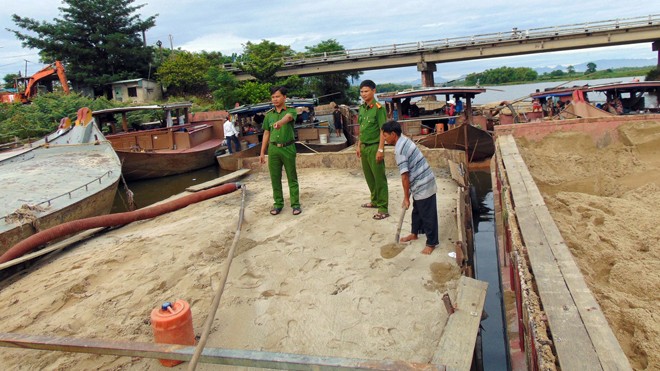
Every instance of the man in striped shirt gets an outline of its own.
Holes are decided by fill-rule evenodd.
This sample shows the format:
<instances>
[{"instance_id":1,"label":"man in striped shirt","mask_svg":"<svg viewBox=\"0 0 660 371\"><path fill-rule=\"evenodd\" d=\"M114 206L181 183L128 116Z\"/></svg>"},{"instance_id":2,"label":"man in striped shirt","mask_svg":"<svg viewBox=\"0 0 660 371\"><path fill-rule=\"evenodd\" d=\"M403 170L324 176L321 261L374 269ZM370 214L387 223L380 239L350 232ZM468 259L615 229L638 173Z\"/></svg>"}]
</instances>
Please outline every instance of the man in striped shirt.
<instances>
[{"instance_id":1,"label":"man in striped shirt","mask_svg":"<svg viewBox=\"0 0 660 371\"><path fill-rule=\"evenodd\" d=\"M404 197L402 206L407 210L410 206L410 197L413 197L412 224L411 233L407 236L401 238L401 242L406 242L417 240L419 234L426 234L426 245L422 252L424 254L431 254L433 250L438 244L438 222L436 200L437 187L434 174L424 156L414 143L408 137L403 136L400 124L396 121L388 121L382 126L383 135L386 142L391 145L395 145L395 159L401 175Z\"/></svg>"}]
</instances>

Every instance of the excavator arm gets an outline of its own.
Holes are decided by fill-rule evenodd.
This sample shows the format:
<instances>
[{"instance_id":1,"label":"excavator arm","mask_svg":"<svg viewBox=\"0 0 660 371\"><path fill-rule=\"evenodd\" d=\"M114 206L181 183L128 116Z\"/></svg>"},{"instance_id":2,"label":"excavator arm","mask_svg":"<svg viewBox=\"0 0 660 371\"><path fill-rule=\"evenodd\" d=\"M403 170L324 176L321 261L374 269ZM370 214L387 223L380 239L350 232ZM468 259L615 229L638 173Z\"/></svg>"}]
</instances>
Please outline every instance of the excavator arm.
<instances>
[{"instance_id":1,"label":"excavator arm","mask_svg":"<svg viewBox=\"0 0 660 371\"><path fill-rule=\"evenodd\" d=\"M27 85L24 95L25 100L29 100L36 92L36 87L38 82L53 75L57 75L62 86L64 93L67 94L69 93L69 88L66 76L63 65L60 61L55 61L54 63L47 66L42 69L34 74L30 79Z\"/></svg>"}]
</instances>

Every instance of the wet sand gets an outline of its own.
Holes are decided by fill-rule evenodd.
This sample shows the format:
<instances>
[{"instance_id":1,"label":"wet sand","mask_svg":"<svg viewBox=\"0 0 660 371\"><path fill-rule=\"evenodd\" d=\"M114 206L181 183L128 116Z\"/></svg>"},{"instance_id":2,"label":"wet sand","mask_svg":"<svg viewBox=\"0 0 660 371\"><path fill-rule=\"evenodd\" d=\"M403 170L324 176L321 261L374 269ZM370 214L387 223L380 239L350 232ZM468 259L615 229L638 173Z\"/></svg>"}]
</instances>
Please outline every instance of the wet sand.
<instances>
[{"instance_id":1,"label":"wet sand","mask_svg":"<svg viewBox=\"0 0 660 371\"><path fill-rule=\"evenodd\" d=\"M638 122L620 126L618 132L622 142L600 147L585 134L565 132L554 133L537 142L516 139L522 155L542 193L548 207L588 284L598 301L633 368L637 370L660 370L660 315L657 308L660 301L660 248L658 242L660 238L660 122Z\"/></svg>"},{"instance_id":2,"label":"wet sand","mask_svg":"<svg viewBox=\"0 0 660 371\"><path fill-rule=\"evenodd\" d=\"M360 169L299 169L303 214L294 217L288 204L279 216L268 215L272 202L268 172L255 172L242 181L247 185L245 220L222 300L206 346L214 347L367 359L397 359L412 362L429 362L437 348L447 317L441 298L446 291L455 300L455 289L460 273L454 259L450 257L456 237L455 207L456 185L446 170L436 171L441 244L430 256L422 255L424 238L402 245L393 244L402 196L399 174L393 169L388 170L391 216L379 222L372 219L375 210L358 207L368 200L368 190ZM238 191L162 216L116 229L49 258L25 273L1 282L0 301L7 304L0 315L0 331L24 334L146 342L153 340L148 313L163 302L183 299L191 303L195 333L199 336L220 280L221 271L236 232L241 196ZM157 360L2 348L0 362L6 369L164 369ZM404 235L410 231L410 210L400 232ZM217 369L217 365L199 365L198 369ZM289 198L285 181L285 201Z\"/></svg>"}]
</instances>

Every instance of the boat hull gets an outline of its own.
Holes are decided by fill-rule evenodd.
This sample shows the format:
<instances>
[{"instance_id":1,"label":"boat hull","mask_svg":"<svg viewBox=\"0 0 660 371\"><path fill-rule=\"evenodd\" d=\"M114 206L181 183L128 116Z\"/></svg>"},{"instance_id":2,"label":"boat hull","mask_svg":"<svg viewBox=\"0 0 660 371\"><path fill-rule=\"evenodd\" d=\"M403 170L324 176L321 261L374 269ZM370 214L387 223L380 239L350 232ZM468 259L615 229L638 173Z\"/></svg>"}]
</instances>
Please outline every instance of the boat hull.
<instances>
[{"instance_id":1,"label":"boat hull","mask_svg":"<svg viewBox=\"0 0 660 371\"><path fill-rule=\"evenodd\" d=\"M110 213L121 174L121 163L111 145L93 125L75 127L68 132L51 141L26 150L18 150L12 153L4 153L0 163L0 237L0 255L20 241L39 231L76 219Z\"/></svg>"},{"instance_id":2,"label":"boat hull","mask_svg":"<svg viewBox=\"0 0 660 371\"><path fill-rule=\"evenodd\" d=\"M230 171L234 171L238 170L242 168L242 159L252 157L256 157L260 155L261 143L258 144L244 150L243 150L229 154L224 154L216 157L218 163L221 169Z\"/></svg>"},{"instance_id":3,"label":"boat hull","mask_svg":"<svg viewBox=\"0 0 660 371\"><path fill-rule=\"evenodd\" d=\"M467 151L467 158L469 162L481 161L485 159L489 158L493 155L495 150L494 141L491 134L479 128L467 124L463 124L453 129L443 132L429 135L417 141L419 143L429 148L443 148Z\"/></svg>"},{"instance_id":4,"label":"boat hull","mask_svg":"<svg viewBox=\"0 0 660 371\"><path fill-rule=\"evenodd\" d=\"M120 150L116 151L122 163L122 172L126 180L135 180L161 177L179 174L210 166L216 162L215 155L216 150L220 148L222 144L222 140L218 139L212 139L200 145L183 150L159 150L139 152L138 151Z\"/></svg>"},{"instance_id":5,"label":"boat hull","mask_svg":"<svg viewBox=\"0 0 660 371\"><path fill-rule=\"evenodd\" d=\"M298 153L304 153L327 152L337 152L346 149L347 145L346 141L339 143L310 143L296 142L296 149Z\"/></svg>"},{"instance_id":6,"label":"boat hull","mask_svg":"<svg viewBox=\"0 0 660 371\"><path fill-rule=\"evenodd\" d=\"M0 255L4 254L10 248L21 241L40 231L71 221L110 213L118 186L119 179L117 179L105 188L85 199L70 205L55 212L40 217L37 222L39 230L36 229L33 223L23 223L7 230L0 234Z\"/></svg>"}]
</instances>

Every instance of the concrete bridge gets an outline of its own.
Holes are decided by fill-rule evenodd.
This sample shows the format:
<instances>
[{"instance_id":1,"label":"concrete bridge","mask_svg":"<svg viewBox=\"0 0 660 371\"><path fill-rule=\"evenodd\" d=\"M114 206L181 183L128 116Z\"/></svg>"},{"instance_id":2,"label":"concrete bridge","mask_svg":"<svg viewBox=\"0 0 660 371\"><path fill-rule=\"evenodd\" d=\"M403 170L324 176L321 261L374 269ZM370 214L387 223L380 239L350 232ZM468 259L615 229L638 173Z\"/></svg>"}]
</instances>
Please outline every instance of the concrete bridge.
<instances>
[{"instance_id":1,"label":"concrete bridge","mask_svg":"<svg viewBox=\"0 0 660 371\"><path fill-rule=\"evenodd\" d=\"M434 85L433 74L436 70L436 63L440 63L558 51L651 42L653 51L659 51L659 66L660 64L660 13L648 16L521 30L514 28L508 31L495 33L380 46L316 54L307 54L283 59L283 66L275 75L281 77L293 75L308 76L341 72L360 71L409 66L416 66L422 75L422 86L429 87ZM254 78L229 63L224 68L234 73L240 81Z\"/></svg>"}]
</instances>

